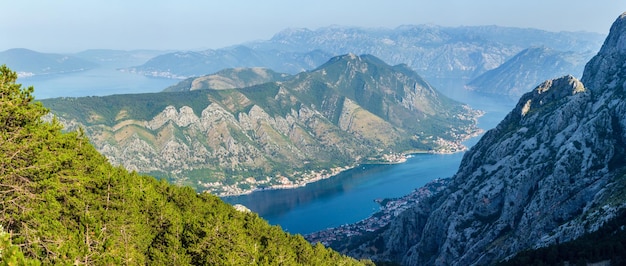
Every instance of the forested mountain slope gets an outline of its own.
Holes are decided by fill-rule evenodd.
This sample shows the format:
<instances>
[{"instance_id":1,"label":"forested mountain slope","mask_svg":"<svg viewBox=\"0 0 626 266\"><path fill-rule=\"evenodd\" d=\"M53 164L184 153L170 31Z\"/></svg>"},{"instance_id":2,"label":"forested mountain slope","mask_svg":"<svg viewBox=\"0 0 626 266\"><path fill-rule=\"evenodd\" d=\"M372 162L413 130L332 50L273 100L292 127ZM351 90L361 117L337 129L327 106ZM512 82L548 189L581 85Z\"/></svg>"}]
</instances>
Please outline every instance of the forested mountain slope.
<instances>
[{"instance_id":1,"label":"forested mountain slope","mask_svg":"<svg viewBox=\"0 0 626 266\"><path fill-rule=\"evenodd\" d=\"M198 194L190 187L178 187L151 177L128 172L122 168L112 166L89 142L82 132L62 133L60 124L56 122L44 122L42 118L48 111L39 103L33 101L32 88L26 89L15 83L17 75L2 65L0 73L0 225L10 234L12 243L20 248L23 254L44 264L131 265L242 265L255 264L278 265L357 265L361 263L318 245L312 246L301 237L287 234L278 227L269 225L254 213L238 211L215 196L207 194ZM7 263L17 254L13 245L7 245L6 234L0 233L0 249L0 262Z\"/></svg>"}]
</instances>

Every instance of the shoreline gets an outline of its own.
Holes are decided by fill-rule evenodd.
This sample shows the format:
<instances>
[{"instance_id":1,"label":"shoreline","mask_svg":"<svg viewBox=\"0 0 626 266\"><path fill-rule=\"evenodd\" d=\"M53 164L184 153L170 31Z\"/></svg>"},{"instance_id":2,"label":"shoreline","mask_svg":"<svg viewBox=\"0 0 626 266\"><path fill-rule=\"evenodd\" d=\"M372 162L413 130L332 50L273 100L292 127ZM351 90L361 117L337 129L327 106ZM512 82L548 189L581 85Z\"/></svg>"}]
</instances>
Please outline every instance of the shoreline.
<instances>
[{"instance_id":1,"label":"shoreline","mask_svg":"<svg viewBox=\"0 0 626 266\"><path fill-rule=\"evenodd\" d=\"M215 195L219 197L234 197L248 195L257 192L277 190L294 189L306 186L306 185L327 179L334 177L347 171L355 169L361 166L372 165L389 165L405 163L407 160L415 155L422 154L450 154L446 152L437 152L421 150L411 150L406 152L406 153L387 155L387 157L392 157L396 160L386 161L364 161L354 165L334 168L310 173L309 176L316 176L311 178L304 178L295 183L274 185L261 188L256 188L243 191L240 193L220 193ZM324 174L320 174L321 171L330 171L330 173ZM460 150L456 152L462 152L465 150Z\"/></svg>"},{"instance_id":2,"label":"shoreline","mask_svg":"<svg viewBox=\"0 0 626 266\"><path fill-rule=\"evenodd\" d=\"M463 143L480 136L487 131L481 128L477 128L474 131L462 136L456 141L450 141L439 138L440 148L437 150L408 150L401 153L393 154L383 154L380 159L371 158L350 166L339 167L312 172L303 176L315 176L310 178L305 177L295 182L287 184L279 184L261 188L257 187L253 189L242 190L238 193L216 193L215 195L219 197L234 197L248 195L257 192L300 188L313 183L336 176L346 171L354 169L360 166L371 165L384 165L401 164L405 162L414 155L423 154L451 154L468 151L468 147ZM480 112L476 118L480 118L484 113ZM325 175L320 172L331 171ZM287 178L280 176L276 178Z\"/></svg>"},{"instance_id":3,"label":"shoreline","mask_svg":"<svg viewBox=\"0 0 626 266\"><path fill-rule=\"evenodd\" d=\"M313 172L308 175L315 175L315 177L309 178L305 178L300 180L296 183L288 184L281 184L260 188L256 188L242 191L241 193L220 193L215 196L222 197L233 197L247 195L251 194L255 192L267 191L276 190L293 189L303 187L311 183L314 183L322 180L327 179L342 173L349 170L353 169L359 166L359 164L352 166L337 167L330 170L330 173L326 174L322 174L319 172ZM332 170L334 169L341 169L339 170Z\"/></svg>"},{"instance_id":4,"label":"shoreline","mask_svg":"<svg viewBox=\"0 0 626 266\"><path fill-rule=\"evenodd\" d=\"M306 240L313 244L320 243L327 247L337 248L341 249L341 243L345 241L348 237L365 235L380 229L386 226L396 217L409 208L445 189L450 184L451 178L437 178L414 190L410 193L401 197L380 199L373 200L379 204L379 209L366 218L350 224L346 224L335 227L331 227L303 235Z\"/></svg>"}]
</instances>

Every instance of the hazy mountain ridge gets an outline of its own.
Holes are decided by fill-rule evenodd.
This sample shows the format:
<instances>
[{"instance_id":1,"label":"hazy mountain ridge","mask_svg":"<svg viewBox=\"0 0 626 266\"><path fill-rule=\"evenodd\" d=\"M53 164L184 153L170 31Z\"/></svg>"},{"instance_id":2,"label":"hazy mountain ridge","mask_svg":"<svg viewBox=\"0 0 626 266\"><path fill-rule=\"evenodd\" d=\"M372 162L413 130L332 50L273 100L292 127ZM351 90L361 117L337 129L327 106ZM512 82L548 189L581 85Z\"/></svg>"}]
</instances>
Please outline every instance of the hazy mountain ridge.
<instances>
[{"instance_id":1,"label":"hazy mountain ridge","mask_svg":"<svg viewBox=\"0 0 626 266\"><path fill-rule=\"evenodd\" d=\"M239 67L267 67L277 71L291 74L316 67L332 56L349 53L360 54L371 54L393 65L404 63L424 77L438 88L451 84L462 85L488 70L494 69L519 52L532 46L542 46L561 51L573 51L578 52L597 51L604 36L596 33L549 32L533 29L524 29L493 26L459 27L446 27L427 25L408 25L390 29L374 29L334 26L321 28L316 30L302 29L288 29L278 33L269 40L245 43L241 45L222 49L193 52L180 52L161 56L141 66L131 68L134 72L155 76L181 77L198 76L228 68ZM279 65L274 62L279 59L288 63ZM313 55L305 56L312 51Z\"/></svg>"},{"instance_id":2,"label":"hazy mountain ridge","mask_svg":"<svg viewBox=\"0 0 626 266\"><path fill-rule=\"evenodd\" d=\"M460 41L488 41L510 45L517 45L524 47L541 46L541 44L548 41L552 44L547 46L557 50L566 50L573 46L577 50L587 50L597 48L597 40L593 38L601 38L600 34L583 32L551 32L537 29L494 26L471 26L449 27L434 25L404 25L393 29L381 28L364 28L341 26L322 27L316 30L312 30L304 28L297 28L287 29L274 35L269 42L263 41L248 43L253 47L264 48L264 45L282 44L281 48L292 51L307 50L311 49L300 45L307 44L311 46L325 46L332 47L332 45L347 39L352 41L343 46L334 46L336 50L344 47L357 46L355 41L363 39L370 40L362 46L372 46L379 43L391 43L391 41L399 40L404 44L412 43L417 46L424 45L437 45Z\"/></svg>"},{"instance_id":3,"label":"hazy mountain ridge","mask_svg":"<svg viewBox=\"0 0 626 266\"><path fill-rule=\"evenodd\" d=\"M219 71L223 69L247 67L262 67L269 68L275 71L287 73L296 73L314 68L327 61L332 55L326 52L318 50L314 50L303 52L288 52L277 50L255 50L242 45L214 50L196 51L182 51L161 55L153 58L139 66L126 68L125 71L156 77L174 78L183 79L191 77L200 76Z\"/></svg>"},{"instance_id":4,"label":"hazy mountain ridge","mask_svg":"<svg viewBox=\"0 0 626 266\"><path fill-rule=\"evenodd\" d=\"M150 50L129 50L131 51L123 50L99 49L90 49L79 52L71 55L102 65L117 67L121 68L144 63L150 59L162 54L166 54L172 51Z\"/></svg>"},{"instance_id":5,"label":"hazy mountain ridge","mask_svg":"<svg viewBox=\"0 0 626 266\"><path fill-rule=\"evenodd\" d=\"M20 77L26 77L38 75L58 74L65 73L82 71L97 67L96 63L82 59L76 56L48 53L43 53L21 48L17 48L0 52L0 64L4 64L10 66L17 72Z\"/></svg>"},{"instance_id":6,"label":"hazy mountain ridge","mask_svg":"<svg viewBox=\"0 0 626 266\"><path fill-rule=\"evenodd\" d=\"M495 128L487 132L476 145L465 154L460 167L446 190L415 205L392 221L390 225L359 243L354 244L348 254L357 257L366 257L382 261L393 261L408 265L477 265L492 264L525 249L571 240L596 230L626 207L624 196L626 192L626 141L626 116L625 69L623 63L626 59L626 13L618 17L598 54L586 65L582 82L571 76L547 81L522 97L513 111Z\"/></svg>"},{"instance_id":7,"label":"hazy mountain ridge","mask_svg":"<svg viewBox=\"0 0 626 266\"><path fill-rule=\"evenodd\" d=\"M166 177L177 183L192 185L198 189L224 194L242 193L265 187L292 187L329 176L363 161L393 161L402 159L398 153L417 150L436 152L449 152L464 149L460 141L477 132L476 118L479 113L440 94L406 66L390 66L372 56L358 56L352 54L336 57L314 71L301 73L281 82L272 82L240 89L216 90L200 90L133 95L117 95L105 97L67 98L45 100L44 104L70 129L80 125L101 152L115 164L120 164L130 169Z\"/></svg>"},{"instance_id":8,"label":"hazy mountain ridge","mask_svg":"<svg viewBox=\"0 0 626 266\"><path fill-rule=\"evenodd\" d=\"M391 29L369 29L333 26L315 30L301 29L292 29L276 34L270 41L250 44L251 47L258 48L279 47L284 50L319 49L335 54L351 53L362 54L372 54L391 64L405 63L440 89L452 79L466 82L488 70L495 68L522 50L534 46L543 46L562 51L597 51L604 37L594 33L550 32L534 29L525 29L493 26L447 27L431 25L406 25Z\"/></svg>"},{"instance_id":9,"label":"hazy mountain ridge","mask_svg":"<svg viewBox=\"0 0 626 266\"><path fill-rule=\"evenodd\" d=\"M535 47L526 49L522 51L496 68L488 71L475 78L466 85L467 89L474 90L479 92L511 96L517 98L529 91L535 86L545 80L567 75L572 75L579 78L581 77L585 64L593 57L594 53L590 52L569 52L559 51L544 47Z\"/></svg>"}]
</instances>

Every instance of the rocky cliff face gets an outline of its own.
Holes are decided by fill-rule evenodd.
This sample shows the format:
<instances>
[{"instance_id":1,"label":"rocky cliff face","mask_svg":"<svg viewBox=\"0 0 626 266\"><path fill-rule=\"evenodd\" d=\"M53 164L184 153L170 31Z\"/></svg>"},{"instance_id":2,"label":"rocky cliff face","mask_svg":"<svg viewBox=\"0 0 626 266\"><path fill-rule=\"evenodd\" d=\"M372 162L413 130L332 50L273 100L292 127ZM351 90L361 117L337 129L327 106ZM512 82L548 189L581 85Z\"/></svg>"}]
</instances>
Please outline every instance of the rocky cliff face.
<instances>
[{"instance_id":1,"label":"rocky cliff face","mask_svg":"<svg viewBox=\"0 0 626 266\"><path fill-rule=\"evenodd\" d=\"M572 239L594 230L626 205L625 195L626 189L626 74L626 13L618 18L600 51L587 65L581 82L570 76L548 81L523 96L515 108L496 128L489 131L465 156L458 171L445 191L421 202L402 214L385 229L348 253L354 256L364 256L379 260L395 261L407 265L482 265L496 262L525 249Z\"/></svg>"},{"instance_id":2,"label":"rocky cliff face","mask_svg":"<svg viewBox=\"0 0 626 266\"><path fill-rule=\"evenodd\" d=\"M272 82L246 88L219 90L210 89L135 95L118 95L103 97L69 98L45 100L44 104L69 127L81 125L97 148L115 164L134 170L167 178L174 182L193 186L201 190L223 195L249 192L255 189L271 187L277 188L297 186L329 176L358 163L398 159L400 153L417 150L435 152L451 152L463 149L462 140L478 132L475 122L479 113L441 95L418 75L404 66L390 66L375 57L350 55L338 56L315 70L301 73L281 82Z\"/></svg>"}]
</instances>

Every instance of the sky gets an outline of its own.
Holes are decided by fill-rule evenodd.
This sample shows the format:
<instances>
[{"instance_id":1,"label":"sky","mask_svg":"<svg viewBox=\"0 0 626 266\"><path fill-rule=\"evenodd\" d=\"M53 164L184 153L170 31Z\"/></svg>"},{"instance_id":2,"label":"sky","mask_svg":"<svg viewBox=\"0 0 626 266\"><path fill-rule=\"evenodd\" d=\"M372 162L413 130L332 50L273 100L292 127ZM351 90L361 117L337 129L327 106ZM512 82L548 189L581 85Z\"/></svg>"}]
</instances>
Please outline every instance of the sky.
<instances>
[{"instance_id":1,"label":"sky","mask_svg":"<svg viewBox=\"0 0 626 266\"><path fill-rule=\"evenodd\" d=\"M144 49L167 50L193 50L216 49L249 41L270 39L276 33L287 28L307 28L312 30L331 25L353 26L369 28L394 28L401 25L431 24L445 26L495 25L528 28L536 28L551 31L586 31L606 34L614 20L626 10L626 1L622 0L394 0L319 0L312 1L290 0L148 0L0 0L0 52L12 48L26 48L42 52L71 53L91 49L116 49L123 50Z\"/></svg>"}]
</instances>

